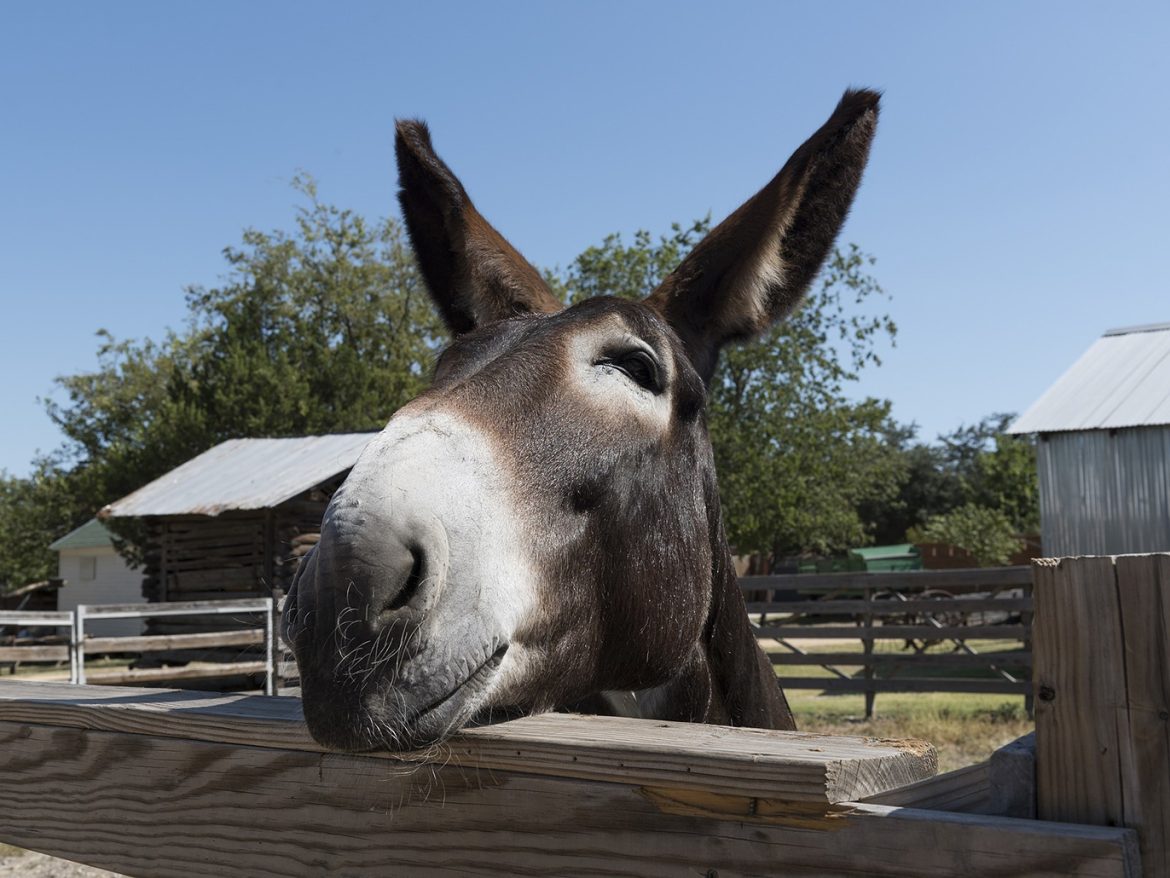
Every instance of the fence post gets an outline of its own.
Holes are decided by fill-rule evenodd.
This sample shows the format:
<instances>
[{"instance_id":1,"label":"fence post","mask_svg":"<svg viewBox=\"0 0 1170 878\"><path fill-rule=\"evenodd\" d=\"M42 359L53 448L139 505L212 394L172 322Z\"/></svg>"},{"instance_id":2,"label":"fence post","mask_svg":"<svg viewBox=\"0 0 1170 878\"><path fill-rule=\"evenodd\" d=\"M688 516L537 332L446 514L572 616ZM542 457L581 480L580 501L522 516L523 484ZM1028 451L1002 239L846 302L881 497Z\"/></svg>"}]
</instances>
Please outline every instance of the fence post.
<instances>
[{"instance_id":1,"label":"fence post","mask_svg":"<svg viewBox=\"0 0 1170 878\"><path fill-rule=\"evenodd\" d=\"M265 695L272 696L277 694L276 678L277 668L277 639L276 634L277 628L275 624L276 602L273 598L268 598L265 616L265 662L266 666L265 687Z\"/></svg>"},{"instance_id":2,"label":"fence post","mask_svg":"<svg viewBox=\"0 0 1170 878\"><path fill-rule=\"evenodd\" d=\"M873 661L874 644L873 635L873 589L868 586L863 590L866 603L865 626L865 637L863 641L864 665L864 676L866 684L865 697L865 719L873 719L876 694L876 690L874 685L875 673Z\"/></svg>"},{"instance_id":3,"label":"fence post","mask_svg":"<svg viewBox=\"0 0 1170 878\"><path fill-rule=\"evenodd\" d=\"M1026 632L1022 640L1025 653L1031 655L1034 649L1033 638L1034 612L1025 610L1020 613L1020 622ZM1028 719L1035 721L1035 688L1033 687L1025 696L1025 711ZM1034 599L1034 585L1031 581L1022 587L1022 594L1025 598Z\"/></svg>"},{"instance_id":4,"label":"fence post","mask_svg":"<svg viewBox=\"0 0 1170 878\"><path fill-rule=\"evenodd\" d=\"M69 627L69 652L70 674L69 682L73 684L78 684L79 682L77 655L77 645L79 638L76 608L74 612L71 616Z\"/></svg>"},{"instance_id":5,"label":"fence post","mask_svg":"<svg viewBox=\"0 0 1170 878\"><path fill-rule=\"evenodd\" d=\"M1170 553L1126 556L1041 559L1034 562L1034 672L1037 736L1037 806L1040 819L1130 827L1138 830L1143 872L1153 875L1170 874L1170 716Z\"/></svg>"},{"instance_id":6,"label":"fence post","mask_svg":"<svg viewBox=\"0 0 1170 878\"><path fill-rule=\"evenodd\" d=\"M86 605L78 605L75 609L73 627L74 633L72 647L76 669L75 676L75 682L80 685L86 685L85 658L85 635L84 626L86 610Z\"/></svg>"}]
</instances>

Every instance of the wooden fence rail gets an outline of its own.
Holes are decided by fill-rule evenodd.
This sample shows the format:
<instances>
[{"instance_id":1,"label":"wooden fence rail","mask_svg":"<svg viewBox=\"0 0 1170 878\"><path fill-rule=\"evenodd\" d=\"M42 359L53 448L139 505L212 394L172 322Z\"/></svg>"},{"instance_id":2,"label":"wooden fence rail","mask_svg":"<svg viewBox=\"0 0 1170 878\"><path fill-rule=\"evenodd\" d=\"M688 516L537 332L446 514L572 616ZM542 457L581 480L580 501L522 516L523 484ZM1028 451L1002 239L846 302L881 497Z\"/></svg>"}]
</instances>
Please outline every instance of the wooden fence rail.
<instances>
[{"instance_id":1,"label":"wooden fence rail","mask_svg":"<svg viewBox=\"0 0 1170 878\"><path fill-rule=\"evenodd\" d=\"M0 681L0 840L143 878L286 876L478 875L649 876L669 875L1080 876L1119 878L1170 874L1170 673L1170 554L1037 561L1035 671L1038 702L1036 741L1020 740L984 763L932 778L935 756L928 744L571 715L545 715L465 730L442 746L411 754L327 752L306 735L298 699Z\"/></svg>"},{"instance_id":2,"label":"wooden fence rail","mask_svg":"<svg viewBox=\"0 0 1170 878\"><path fill-rule=\"evenodd\" d=\"M68 638L65 642L49 644L38 643L21 643L15 634L8 645L0 644L0 662L44 661L49 662L68 662L70 666L70 682L78 682L78 672L73 645L77 637L76 617L74 613L63 611L37 611L16 610L12 611L0 611L0 630L11 627L17 635L21 629L37 628L68 629Z\"/></svg>"},{"instance_id":3,"label":"wooden fence rail","mask_svg":"<svg viewBox=\"0 0 1170 878\"><path fill-rule=\"evenodd\" d=\"M927 744L551 713L463 731L444 746L410 755L327 753L306 735L298 699L0 682L0 840L143 878L343 875L358 878L390 875L729 876L774 874L875 876L1072 875L1130 878L1137 874L1133 831L859 802L914 785L934 774L934 750Z\"/></svg>"},{"instance_id":4,"label":"wooden fence rail","mask_svg":"<svg viewBox=\"0 0 1170 878\"><path fill-rule=\"evenodd\" d=\"M871 717L878 692L927 692L986 693L1024 695L1027 712L1032 713L1031 665L1032 575L1029 567L964 570L750 576L739 578L756 634L775 665L825 668L831 676L782 676L783 687L864 694L866 715ZM985 653L978 640L1018 640L1019 648ZM843 641L827 650L802 648L798 641ZM860 643L860 651L849 651L845 643Z\"/></svg>"},{"instance_id":5,"label":"wooden fence rail","mask_svg":"<svg viewBox=\"0 0 1170 878\"><path fill-rule=\"evenodd\" d=\"M89 682L116 685L194 680L249 674L264 675L266 695L275 695L279 687L281 645L277 633L278 604L271 598L255 599L104 605L81 605L71 612L22 612L0 611L0 627L25 628L36 626L68 627L69 642L50 646L23 644L0 648L0 661L23 662L70 661L70 682L80 684ZM86 622L94 620L219 615L258 615L261 628L166 635L93 637L85 632ZM87 672L85 665L87 654L145 653L247 646L262 645L264 656L262 660L212 663L187 667L138 668Z\"/></svg>"}]
</instances>

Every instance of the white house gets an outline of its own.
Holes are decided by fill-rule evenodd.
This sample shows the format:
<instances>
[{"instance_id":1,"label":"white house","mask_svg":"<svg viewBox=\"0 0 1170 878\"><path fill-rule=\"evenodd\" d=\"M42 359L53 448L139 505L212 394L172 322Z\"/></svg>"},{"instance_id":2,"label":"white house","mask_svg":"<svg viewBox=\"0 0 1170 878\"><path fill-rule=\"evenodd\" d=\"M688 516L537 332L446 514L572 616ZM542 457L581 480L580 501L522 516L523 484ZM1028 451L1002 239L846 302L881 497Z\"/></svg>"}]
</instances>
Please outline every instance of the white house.
<instances>
[{"instance_id":1,"label":"white house","mask_svg":"<svg viewBox=\"0 0 1170 878\"><path fill-rule=\"evenodd\" d=\"M58 610L71 611L81 604L142 603L142 574L130 568L113 547L111 536L105 525L96 519L91 520L51 544L49 548L59 553L59 576L64 582L58 593ZM86 622L85 633L105 636L136 635L141 633L142 621L138 619Z\"/></svg>"}]
</instances>

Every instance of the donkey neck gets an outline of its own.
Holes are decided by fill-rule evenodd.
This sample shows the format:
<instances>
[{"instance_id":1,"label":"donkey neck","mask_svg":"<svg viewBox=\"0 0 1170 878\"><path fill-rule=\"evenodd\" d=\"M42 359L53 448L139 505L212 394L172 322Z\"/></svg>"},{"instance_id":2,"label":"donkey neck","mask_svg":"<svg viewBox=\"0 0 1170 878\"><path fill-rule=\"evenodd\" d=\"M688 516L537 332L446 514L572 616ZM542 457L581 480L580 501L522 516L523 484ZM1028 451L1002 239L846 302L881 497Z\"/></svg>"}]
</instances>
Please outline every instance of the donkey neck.
<instances>
[{"instance_id":1,"label":"donkey neck","mask_svg":"<svg viewBox=\"0 0 1170 878\"><path fill-rule=\"evenodd\" d=\"M690 659L673 679L657 687L629 692L603 692L575 707L591 712L659 720L706 723L789 730L795 729L795 721L768 658L759 647L748 619L746 608L727 546L723 541L712 569L712 604L701 642L697 643Z\"/></svg>"}]
</instances>

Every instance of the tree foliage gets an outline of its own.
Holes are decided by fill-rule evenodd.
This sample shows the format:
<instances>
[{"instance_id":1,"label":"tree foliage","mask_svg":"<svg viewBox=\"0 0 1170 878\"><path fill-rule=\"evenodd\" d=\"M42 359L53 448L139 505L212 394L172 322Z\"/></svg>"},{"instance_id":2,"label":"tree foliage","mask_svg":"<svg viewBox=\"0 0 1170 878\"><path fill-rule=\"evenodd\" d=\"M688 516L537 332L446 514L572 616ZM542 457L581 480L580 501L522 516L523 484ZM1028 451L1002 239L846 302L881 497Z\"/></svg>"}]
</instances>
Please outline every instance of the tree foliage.
<instances>
[{"instance_id":1,"label":"tree foliage","mask_svg":"<svg viewBox=\"0 0 1170 878\"><path fill-rule=\"evenodd\" d=\"M967 551L979 566L1001 566L1007 564L1010 558L1023 544L1014 525L1005 511L973 503L968 503L949 512L930 518L922 532L924 541L954 545Z\"/></svg>"},{"instance_id":2,"label":"tree foliage","mask_svg":"<svg viewBox=\"0 0 1170 878\"><path fill-rule=\"evenodd\" d=\"M433 354L445 333L427 297L400 223L391 219L372 224L357 214L320 202L312 181L302 177L295 185L305 199L291 232L246 230L240 245L223 251L230 271L221 286L186 289L187 325L157 341L125 341L100 330L97 370L57 379L64 398L48 402L48 414L66 437L62 449L36 462L36 474L29 480L5 478L0 499L0 534L28 533L30 537L0 546L0 581L16 585L42 576L52 563L48 542L91 517L97 510L223 440L238 437L275 437L381 429L394 411L426 386Z\"/></svg>"}]
</instances>

